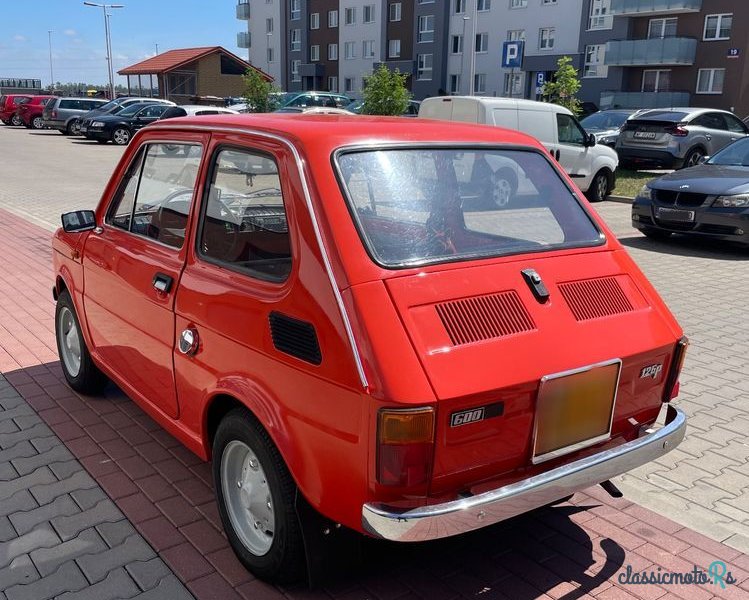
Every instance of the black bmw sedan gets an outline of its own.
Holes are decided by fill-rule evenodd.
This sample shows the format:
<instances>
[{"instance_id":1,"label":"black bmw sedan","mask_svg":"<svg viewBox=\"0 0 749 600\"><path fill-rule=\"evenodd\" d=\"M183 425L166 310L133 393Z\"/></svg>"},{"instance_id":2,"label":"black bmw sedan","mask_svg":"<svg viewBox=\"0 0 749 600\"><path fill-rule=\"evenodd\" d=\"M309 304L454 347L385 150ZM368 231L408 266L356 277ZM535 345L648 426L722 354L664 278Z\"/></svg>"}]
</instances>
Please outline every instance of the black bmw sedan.
<instances>
[{"instance_id":1,"label":"black bmw sedan","mask_svg":"<svg viewBox=\"0 0 749 600\"><path fill-rule=\"evenodd\" d=\"M740 139L724 148L702 164L665 175L646 184L635 198L632 209L632 225L650 238L667 239L673 232L737 242L749 246L749 137Z\"/></svg>"},{"instance_id":2,"label":"black bmw sedan","mask_svg":"<svg viewBox=\"0 0 749 600\"><path fill-rule=\"evenodd\" d=\"M115 115L104 115L95 117L87 127L80 129L86 138L96 140L101 143L111 141L117 145L127 145L136 131L157 120L166 109L171 107L165 104L151 104L145 105L137 104L123 110Z\"/></svg>"}]
</instances>

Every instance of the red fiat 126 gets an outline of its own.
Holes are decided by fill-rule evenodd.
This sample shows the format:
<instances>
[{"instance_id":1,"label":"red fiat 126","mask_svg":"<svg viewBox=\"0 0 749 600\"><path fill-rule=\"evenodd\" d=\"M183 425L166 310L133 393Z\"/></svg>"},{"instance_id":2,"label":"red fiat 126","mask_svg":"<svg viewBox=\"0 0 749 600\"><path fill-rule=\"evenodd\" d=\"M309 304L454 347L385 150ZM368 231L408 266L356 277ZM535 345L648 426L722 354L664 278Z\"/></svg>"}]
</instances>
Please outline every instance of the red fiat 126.
<instances>
[{"instance_id":1,"label":"red fiat 126","mask_svg":"<svg viewBox=\"0 0 749 600\"><path fill-rule=\"evenodd\" d=\"M67 213L54 239L56 332L64 372L72 388L88 394L100 390L109 378L199 457L212 460L219 510L230 543L247 568L267 579L290 579L302 572L317 526L400 541L431 540L480 528L558 500L595 483L617 493L608 479L663 455L681 442L686 428L685 415L672 405L687 344L677 323L650 284L574 184L533 138L514 131L437 121L306 115L244 115L176 119L144 128L126 151L96 210ZM664 425L654 424L666 402Z\"/></svg>"}]
</instances>

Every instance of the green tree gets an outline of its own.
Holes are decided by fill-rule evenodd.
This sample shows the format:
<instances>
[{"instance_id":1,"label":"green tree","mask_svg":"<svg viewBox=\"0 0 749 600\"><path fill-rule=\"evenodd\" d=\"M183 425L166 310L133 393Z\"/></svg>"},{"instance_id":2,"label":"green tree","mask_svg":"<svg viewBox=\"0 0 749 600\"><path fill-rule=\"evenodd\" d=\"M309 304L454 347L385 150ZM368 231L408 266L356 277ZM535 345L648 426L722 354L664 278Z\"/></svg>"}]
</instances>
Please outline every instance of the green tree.
<instances>
[{"instance_id":1,"label":"green tree","mask_svg":"<svg viewBox=\"0 0 749 600\"><path fill-rule=\"evenodd\" d=\"M265 79L257 69L248 69L243 76L244 90L242 95L251 111L260 113L271 112L277 108L278 104L278 99L276 95L280 90L274 85Z\"/></svg>"},{"instance_id":2,"label":"green tree","mask_svg":"<svg viewBox=\"0 0 749 600\"><path fill-rule=\"evenodd\" d=\"M579 114L581 110L581 101L575 96L581 86L577 71L572 64L572 59L568 56L561 56L557 62L558 68L552 81L547 82L543 87L542 91L542 95L545 101L558 104L566 107L574 114Z\"/></svg>"},{"instance_id":3,"label":"green tree","mask_svg":"<svg viewBox=\"0 0 749 600\"><path fill-rule=\"evenodd\" d=\"M407 74L403 74L397 69L393 72L383 64L368 78L363 91L363 101L362 114L375 115L389 115L394 116L401 115L406 111L411 95L406 86Z\"/></svg>"}]
</instances>

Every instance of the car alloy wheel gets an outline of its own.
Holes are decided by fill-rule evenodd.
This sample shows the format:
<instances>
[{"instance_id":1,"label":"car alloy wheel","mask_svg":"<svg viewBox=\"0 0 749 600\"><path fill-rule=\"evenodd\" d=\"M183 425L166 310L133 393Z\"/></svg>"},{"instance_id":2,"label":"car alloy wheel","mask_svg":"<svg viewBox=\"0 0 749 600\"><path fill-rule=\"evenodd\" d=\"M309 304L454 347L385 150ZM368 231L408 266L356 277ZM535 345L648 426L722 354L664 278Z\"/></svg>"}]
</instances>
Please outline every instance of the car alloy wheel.
<instances>
[{"instance_id":1,"label":"car alloy wheel","mask_svg":"<svg viewBox=\"0 0 749 600\"><path fill-rule=\"evenodd\" d=\"M60 340L60 354L66 370L72 377L77 377L80 372L81 364L81 335L71 309L65 305L59 312L57 322L58 335Z\"/></svg>"},{"instance_id":2,"label":"car alloy wheel","mask_svg":"<svg viewBox=\"0 0 749 600\"><path fill-rule=\"evenodd\" d=\"M43 121L42 117L34 117L31 122L33 130L34 129L42 129L43 127Z\"/></svg>"},{"instance_id":3,"label":"car alloy wheel","mask_svg":"<svg viewBox=\"0 0 749 600\"><path fill-rule=\"evenodd\" d=\"M693 149L688 155L685 160L684 167L686 168L695 166L699 164L704 154L700 149Z\"/></svg>"},{"instance_id":4,"label":"car alloy wheel","mask_svg":"<svg viewBox=\"0 0 749 600\"><path fill-rule=\"evenodd\" d=\"M128 129L124 128L117 128L113 133L112 137L112 141L117 145L127 145L130 140L130 133Z\"/></svg>"},{"instance_id":5,"label":"car alloy wheel","mask_svg":"<svg viewBox=\"0 0 749 600\"><path fill-rule=\"evenodd\" d=\"M71 122L67 125L67 130L70 135L80 135L81 131L81 125L80 120L76 119Z\"/></svg>"},{"instance_id":6,"label":"car alloy wheel","mask_svg":"<svg viewBox=\"0 0 749 600\"><path fill-rule=\"evenodd\" d=\"M14 126L19 126L23 124L22 120L19 115L15 114L14 114L11 119L11 125Z\"/></svg>"}]
</instances>

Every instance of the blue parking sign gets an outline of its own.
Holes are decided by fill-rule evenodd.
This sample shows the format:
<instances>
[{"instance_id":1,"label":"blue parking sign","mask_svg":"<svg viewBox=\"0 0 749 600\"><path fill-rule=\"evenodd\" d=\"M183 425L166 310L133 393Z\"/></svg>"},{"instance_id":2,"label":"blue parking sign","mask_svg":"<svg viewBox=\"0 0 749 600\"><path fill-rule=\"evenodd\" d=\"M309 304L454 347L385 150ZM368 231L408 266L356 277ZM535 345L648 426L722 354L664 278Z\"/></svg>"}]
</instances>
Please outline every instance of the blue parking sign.
<instances>
[{"instance_id":1,"label":"blue parking sign","mask_svg":"<svg viewBox=\"0 0 749 600\"><path fill-rule=\"evenodd\" d=\"M521 67L523 58L524 42L522 41L503 42L502 63L502 67L512 69Z\"/></svg>"}]
</instances>

